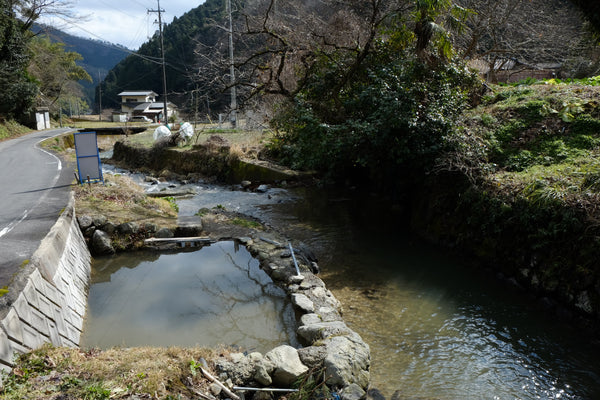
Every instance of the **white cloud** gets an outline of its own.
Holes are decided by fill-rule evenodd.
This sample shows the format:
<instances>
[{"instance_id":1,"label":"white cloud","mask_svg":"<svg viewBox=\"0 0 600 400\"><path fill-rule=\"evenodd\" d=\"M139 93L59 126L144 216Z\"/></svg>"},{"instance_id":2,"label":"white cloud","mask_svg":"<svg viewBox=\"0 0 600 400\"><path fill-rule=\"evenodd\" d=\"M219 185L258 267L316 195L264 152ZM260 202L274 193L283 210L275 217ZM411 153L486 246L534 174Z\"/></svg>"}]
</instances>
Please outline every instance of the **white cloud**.
<instances>
[{"instance_id":1,"label":"white cloud","mask_svg":"<svg viewBox=\"0 0 600 400\"><path fill-rule=\"evenodd\" d=\"M51 24L74 35L116 43L135 50L149 38L159 27L154 22L157 18L157 13L148 13L148 10L157 10L157 1L147 0L76 0L73 7L76 14L83 17L73 23L66 24L60 21L46 20L42 22ZM175 0L163 1L160 8L166 11L162 14L163 22L170 23L175 16L179 17L188 11L202 4L204 1Z\"/></svg>"}]
</instances>

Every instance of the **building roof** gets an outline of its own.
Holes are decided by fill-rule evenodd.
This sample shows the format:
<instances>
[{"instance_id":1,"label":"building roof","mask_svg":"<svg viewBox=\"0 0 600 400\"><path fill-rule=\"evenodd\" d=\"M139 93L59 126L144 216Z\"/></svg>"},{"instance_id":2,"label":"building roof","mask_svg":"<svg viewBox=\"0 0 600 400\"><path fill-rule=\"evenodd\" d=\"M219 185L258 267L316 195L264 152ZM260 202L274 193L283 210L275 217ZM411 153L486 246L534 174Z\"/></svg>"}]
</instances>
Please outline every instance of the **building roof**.
<instances>
[{"instance_id":1,"label":"building roof","mask_svg":"<svg viewBox=\"0 0 600 400\"><path fill-rule=\"evenodd\" d=\"M153 103L148 102L144 102L142 103L133 103L131 104L135 104L134 110L137 111L144 111Z\"/></svg>"},{"instance_id":2,"label":"building roof","mask_svg":"<svg viewBox=\"0 0 600 400\"><path fill-rule=\"evenodd\" d=\"M150 103L150 109L156 108L160 108L161 110L164 106L162 105L165 103L161 102L152 102L154 103ZM171 102L167 102L167 106L170 108L178 108L176 105Z\"/></svg>"},{"instance_id":3,"label":"building roof","mask_svg":"<svg viewBox=\"0 0 600 400\"><path fill-rule=\"evenodd\" d=\"M140 90L138 91L124 91L118 94L118 96L147 96L151 95L158 96L158 94L150 90Z\"/></svg>"}]
</instances>

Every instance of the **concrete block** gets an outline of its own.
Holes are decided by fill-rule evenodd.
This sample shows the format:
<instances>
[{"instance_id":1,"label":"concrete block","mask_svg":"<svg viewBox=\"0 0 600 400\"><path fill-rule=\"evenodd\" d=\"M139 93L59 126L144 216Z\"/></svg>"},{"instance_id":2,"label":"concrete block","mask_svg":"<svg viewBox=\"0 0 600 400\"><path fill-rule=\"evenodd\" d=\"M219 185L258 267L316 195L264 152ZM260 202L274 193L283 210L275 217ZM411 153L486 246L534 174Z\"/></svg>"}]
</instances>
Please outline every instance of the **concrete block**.
<instances>
[{"instance_id":1,"label":"concrete block","mask_svg":"<svg viewBox=\"0 0 600 400\"><path fill-rule=\"evenodd\" d=\"M87 292L87 287L79 278L75 277L74 278L70 285L72 293L76 298L80 298L85 297L85 296Z\"/></svg>"},{"instance_id":2,"label":"concrete block","mask_svg":"<svg viewBox=\"0 0 600 400\"><path fill-rule=\"evenodd\" d=\"M70 278L64 268L60 268L57 272L54 278L54 281L57 287L67 295L68 295L67 290L66 288L69 286Z\"/></svg>"},{"instance_id":3,"label":"concrete block","mask_svg":"<svg viewBox=\"0 0 600 400\"><path fill-rule=\"evenodd\" d=\"M56 304L59 304L60 300L60 295L62 294L56 286L45 280L44 279L42 283L42 287L38 290L43 293L49 300Z\"/></svg>"},{"instance_id":4,"label":"concrete block","mask_svg":"<svg viewBox=\"0 0 600 400\"><path fill-rule=\"evenodd\" d=\"M87 280L85 276L75 276L73 282L75 286L80 292L85 293L86 293L89 286L88 280Z\"/></svg>"},{"instance_id":5,"label":"concrete block","mask_svg":"<svg viewBox=\"0 0 600 400\"><path fill-rule=\"evenodd\" d=\"M64 302L63 307L68 306L70 306L75 307L72 303L72 299L76 296L71 285L70 286L70 282L66 281L63 280L63 284L62 289L64 292L65 296L63 300Z\"/></svg>"},{"instance_id":6,"label":"concrete block","mask_svg":"<svg viewBox=\"0 0 600 400\"><path fill-rule=\"evenodd\" d=\"M17 313L20 319L24 321L28 321L31 320L31 308L24 295L22 293L13 304L13 308Z\"/></svg>"},{"instance_id":7,"label":"concrete block","mask_svg":"<svg viewBox=\"0 0 600 400\"><path fill-rule=\"evenodd\" d=\"M56 288L56 292L55 293L57 296L57 304L62 305L62 297L66 296L67 292L66 294L65 283L57 276L56 276L51 285L55 288Z\"/></svg>"},{"instance_id":8,"label":"concrete block","mask_svg":"<svg viewBox=\"0 0 600 400\"><path fill-rule=\"evenodd\" d=\"M22 292L24 294L27 301L32 307L39 308L38 298L38 294L31 279L29 279L25 287Z\"/></svg>"},{"instance_id":9,"label":"concrete block","mask_svg":"<svg viewBox=\"0 0 600 400\"><path fill-rule=\"evenodd\" d=\"M78 329L69 323L67 323L66 326L66 335L63 335L65 338L74 343L77 345L79 344L79 341L81 333Z\"/></svg>"},{"instance_id":10,"label":"concrete block","mask_svg":"<svg viewBox=\"0 0 600 400\"><path fill-rule=\"evenodd\" d=\"M42 313L35 309L31 309L31 319L28 321L24 321L32 327L41 334L46 335L44 336L49 336L48 319Z\"/></svg>"},{"instance_id":11,"label":"concrete block","mask_svg":"<svg viewBox=\"0 0 600 400\"><path fill-rule=\"evenodd\" d=\"M39 311L43 314L48 318L52 318L53 316L53 310L52 306L53 304L48 298L41 294L39 294L38 297Z\"/></svg>"},{"instance_id":12,"label":"concrete block","mask_svg":"<svg viewBox=\"0 0 600 400\"><path fill-rule=\"evenodd\" d=\"M50 321L48 321L49 334L50 342L51 343L55 346L62 346L62 342L57 326L54 322Z\"/></svg>"},{"instance_id":13,"label":"concrete block","mask_svg":"<svg viewBox=\"0 0 600 400\"><path fill-rule=\"evenodd\" d=\"M14 353L13 348L9 339L4 331L0 330L0 359L2 364L13 366L14 357Z\"/></svg>"},{"instance_id":14,"label":"concrete block","mask_svg":"<svg viewBox=\"0 0 600 400\"><path fill-rule=\"evenodd\" d=\"M55 305L53 307L53 319L56 324L58 332L64 332L66 328L65 327L65 318L63 309Z\"/></svg>"},{"instance_id":15,"label":"concrete block","mask_svg":"<svg viewBox=\"0 0 600 400\"><path fill-rule=\"evenodd\" d=\"M7 336L13 340L23 344L23 324L16 312L12 307L8 313L6 317L2 321L2 326Z\"/></svg>"},{"instance_id":16,"label":"concrete block","mask_svg":"<svg viewBox=\"0 0 600 400\"><path fill-rule=\"evenodd\" d=\"M38 269L34 269L34 271L30 274L29 278L33 285L37 290L41 290L39 289L42 288L44 279L42 277Z\"/></svg>"},{"instance_id":17,"label":"concrete block","mask_svg":"<svg viewBox=\"0 0 600 400\"><path fill-rule=\"evenodd\" d=\"M33 350L38 348L45 342L42 335L37 330L25 324L23 326L24 339L23 343L25 347Z\"/></svg>"},{"instance_id":18,"label":"concrete block","mask_svg":"<svg viewBox=\"0 0 600 400\"><path fill-rule=\"evenodd\" d=\"M13 362L18 355L26 353L32 350L22 345L15 342L11 342L11 344L13 351Z\"/></svg>"},{"instance_id":19,"label":"concrete block","mask_svg":"<svg viewBox=\"0 0 600 400\"><path fill-rule=\"evenodd\" d=\"M63 317L64 322L65 320L65 324L72 324L70 325L76 326L78 321L79 317L75 311L70 307L67 305L61 309L61 314ZM65 331L67 330L67 326L65 325Z\"/></svg>"},{"instance_id":20,"label":"concrete block","mask_svg":"<svg viewBox=\"0 0 600 400\"><path fill-rule=\"evenodd\" d=\"M79 296L81 297L74 298L75 310L79 316L84 317L85 317L85 314L87 306L87 302L84 301L85 297L86 296Z\"/></svg>"},{"instance_id":21,"label":"concrete block","mask_svg":"<svg viewBox=\"0 0 600 400\"><path fill-rule=\"evenodd\" d=\"M74 342L70 340L66 337L61 335L62 345L64 347L68 347L75 348L79 347L79 344Z\"/></svg>"}]
</instances>

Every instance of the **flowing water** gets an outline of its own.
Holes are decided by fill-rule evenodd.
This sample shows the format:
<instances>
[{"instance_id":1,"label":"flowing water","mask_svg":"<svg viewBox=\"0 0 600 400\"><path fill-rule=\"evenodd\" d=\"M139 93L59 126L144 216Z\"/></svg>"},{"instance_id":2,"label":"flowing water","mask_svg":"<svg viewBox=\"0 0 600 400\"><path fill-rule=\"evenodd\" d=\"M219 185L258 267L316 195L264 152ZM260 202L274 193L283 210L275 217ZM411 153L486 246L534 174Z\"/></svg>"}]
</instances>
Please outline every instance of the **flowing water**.
<instances>
[{"instance_id":1,"label":"flowing water","mask_svg":"<svg viewBox=\"0 0 600 400\"><path fill-rule=\"evenodd\" d=\"M319 256L323 280L345 307L344 319L372 348L372 383L388 397L398 389L403 395L442 399L600 399L600 348L590 344L578 331L542 312L530 296L511 291L491 278L464 266L464 260L449 256L435 247L421 242L412 236L401 219L395 217L388 205L374 197L362 199L358 196L330 197L325 192L304 192L301 202L292 202L271 206L272 224L284 229L288 236L300 239Z\"/></svg>"},{"instance_id":2,"label":"flowing water","mask_svg":"<svg viewBox=\"0 0 600 400\"><path fill-rule=\"evenodd\" d=\"M395 215L389 205L375 197L362 197L352 193L342 196L315 190L271 190L263 195L207 185L196 186L199 195L178 202L181 215L191 215L200 208L220 206L247 213L262 219L280 230L296 244L301 241L318 255L322 278L345 307L344 320L371 346L372 362L371 373L373 385L389 397L397 390L404 396L445 400L477 399L600 399L600 349L569 325L541 312L532 298L509 290L488 277L465 267L465 260L449 256L434 246L422 243L411 235L404 222Z\"/></svg>"}]
</instances>

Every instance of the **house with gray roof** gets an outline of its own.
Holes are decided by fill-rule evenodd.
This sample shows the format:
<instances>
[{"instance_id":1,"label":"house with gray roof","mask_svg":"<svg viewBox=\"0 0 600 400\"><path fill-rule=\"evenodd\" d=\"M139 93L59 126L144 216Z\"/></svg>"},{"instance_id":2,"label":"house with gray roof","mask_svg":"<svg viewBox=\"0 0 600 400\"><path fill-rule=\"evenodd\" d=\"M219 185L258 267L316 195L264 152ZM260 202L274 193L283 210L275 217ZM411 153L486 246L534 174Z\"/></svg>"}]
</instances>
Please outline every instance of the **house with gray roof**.
<instances>
[{"instance_id":1,"label":"house with gray roof","mask_svg":"<svg viewBox=\"0 0 600 400\"><path fill-rule=\"evenodd\" d=\"M118 94L121 98L121 111L123 114L127 114L129 121L133 117L140 116L144 116L156 122L163 121L163 109L164 103L155 101L158 94L150 90L134 90L130 91L124 91ZM172 102L167 102L167 113L169 118L177 113L177 108Z\"/></svg>"}]
</instances>

